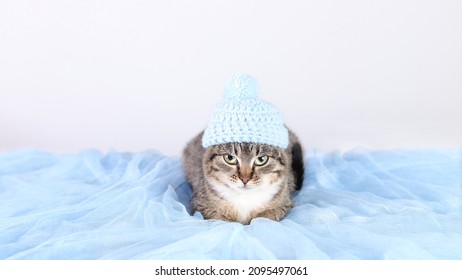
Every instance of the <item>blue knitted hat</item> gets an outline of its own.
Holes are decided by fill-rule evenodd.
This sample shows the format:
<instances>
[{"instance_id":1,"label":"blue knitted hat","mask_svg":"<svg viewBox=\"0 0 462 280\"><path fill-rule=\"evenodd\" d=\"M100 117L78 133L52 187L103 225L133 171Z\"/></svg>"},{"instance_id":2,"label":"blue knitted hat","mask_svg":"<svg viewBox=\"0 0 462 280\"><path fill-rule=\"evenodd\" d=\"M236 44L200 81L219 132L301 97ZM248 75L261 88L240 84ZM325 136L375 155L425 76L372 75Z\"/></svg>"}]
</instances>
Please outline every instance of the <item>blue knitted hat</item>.
<instances>
[{"instance_id":1,"label":"blue knitted hat","mask_svg":"<svg viewBox=\"0 0 462 280\"><path fill-rule=\"evenodd\" d=\"M238 74L230 77L227 82L224 95L224 100L217 105L205 130L202 140L202 146L206 148L213 145L235 142L248 142L271 145L283 148L287 148L289 139L288 135L288 131L284 124L282 116L274 106L258 98L259 88L255 79L245 74Z\"/></svg>"}]
</instances>

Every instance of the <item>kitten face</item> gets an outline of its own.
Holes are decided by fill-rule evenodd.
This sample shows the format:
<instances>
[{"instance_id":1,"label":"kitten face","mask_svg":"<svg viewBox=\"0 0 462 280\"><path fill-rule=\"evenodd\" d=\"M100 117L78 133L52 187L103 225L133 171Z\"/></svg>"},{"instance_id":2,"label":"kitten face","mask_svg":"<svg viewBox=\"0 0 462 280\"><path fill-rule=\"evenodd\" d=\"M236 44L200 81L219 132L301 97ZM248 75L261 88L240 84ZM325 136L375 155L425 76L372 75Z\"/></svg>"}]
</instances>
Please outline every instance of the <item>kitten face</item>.
<instances>
[{"instance_id":1,"label":"kitten face","mask_svg":"<svg viewBox=\"0 0 462 280\"><path fill-rule=\"evenodd\" d=\"M287 157L283 149L268 145L248 143L230 143L209 147L206 152L203 161L205 179L213 186L219 188L225 188L238 191L245 191L268 188L276 185L280 185L286 181L287 167Z\"/></svg>"}]
</instances>

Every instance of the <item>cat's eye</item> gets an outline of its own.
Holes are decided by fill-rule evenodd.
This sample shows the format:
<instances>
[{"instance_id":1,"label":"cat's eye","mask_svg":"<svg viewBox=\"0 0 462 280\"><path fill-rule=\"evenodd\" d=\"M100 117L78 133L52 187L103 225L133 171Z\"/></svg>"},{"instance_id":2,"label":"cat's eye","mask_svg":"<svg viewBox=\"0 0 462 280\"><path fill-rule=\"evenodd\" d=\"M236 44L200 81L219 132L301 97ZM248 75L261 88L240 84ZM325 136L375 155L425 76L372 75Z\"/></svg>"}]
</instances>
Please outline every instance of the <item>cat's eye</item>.
<instances>
[{"instance_id":1,"label":"cat's eye","mask_svg":"<svg viewBox=\"0 0 462 280\"><path fill-rule=\"evenodd\" d=\"M268 156L264 155L265 156L260 156L255 159L254 164L258 166L262 166L266 164L268 162L269 158Z\"/></svg>"},{"instance_id":2,"label":"cat's eye","mask_svg":"<svg viewBox=\"0 0 462 280\"><path fill-rule=\"evenodd\" d=\"M231 155L227 154L226 153L223 157L226 163L231 164L229 165L233 165L237 164L237 158Z\"/></svg>"}]
</instances>

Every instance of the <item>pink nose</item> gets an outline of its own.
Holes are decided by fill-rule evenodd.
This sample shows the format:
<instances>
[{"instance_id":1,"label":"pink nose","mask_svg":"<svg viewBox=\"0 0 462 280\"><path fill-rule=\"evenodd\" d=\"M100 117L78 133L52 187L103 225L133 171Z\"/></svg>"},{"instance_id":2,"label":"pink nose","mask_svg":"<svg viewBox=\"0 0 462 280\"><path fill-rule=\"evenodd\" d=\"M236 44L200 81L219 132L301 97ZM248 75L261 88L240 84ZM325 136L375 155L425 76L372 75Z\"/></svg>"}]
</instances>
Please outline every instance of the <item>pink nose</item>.
<instances>
[{"instance_id":1,"label":"pink nose","mask_svg":"<svg viewBox=\"0 0 462 280\"><path fill-rule=\"evenodd\" d=\"M240 177L240 180L245 184L247 184L250 179L249 177Z\"/></svg>"}]
</instances>

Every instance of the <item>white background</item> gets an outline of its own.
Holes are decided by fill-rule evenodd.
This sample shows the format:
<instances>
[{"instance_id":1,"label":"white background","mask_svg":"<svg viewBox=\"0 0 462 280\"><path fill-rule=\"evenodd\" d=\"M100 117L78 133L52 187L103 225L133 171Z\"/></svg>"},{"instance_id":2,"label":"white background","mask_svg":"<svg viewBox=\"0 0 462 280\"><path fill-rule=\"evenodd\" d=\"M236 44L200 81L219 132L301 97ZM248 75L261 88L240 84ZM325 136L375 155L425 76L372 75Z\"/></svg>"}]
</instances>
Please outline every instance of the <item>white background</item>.
<instances>
[{"instance_id":1,"label":"white background","mask_svg":"<svg viewBox=\"0 0 462 280\"><path fill-rule=\"evenodd\" d=\"M153 148L165 154L180 154L185 142L204 128L215 104L220 101L226 78L233 72L247 72L259 80L262 98L274 104L283 114L286 122L301 138L305 147L316 147L327 151L362 146L377 149L404 148L433 148L461 146L462 139L462 1L449 0L325 1L186 0L182 1L46 0L0 0L0 152L26 148L36 148L56 152L75 152L85 148L112 149L135 152Z\"/></svg>"}]
</instances>

